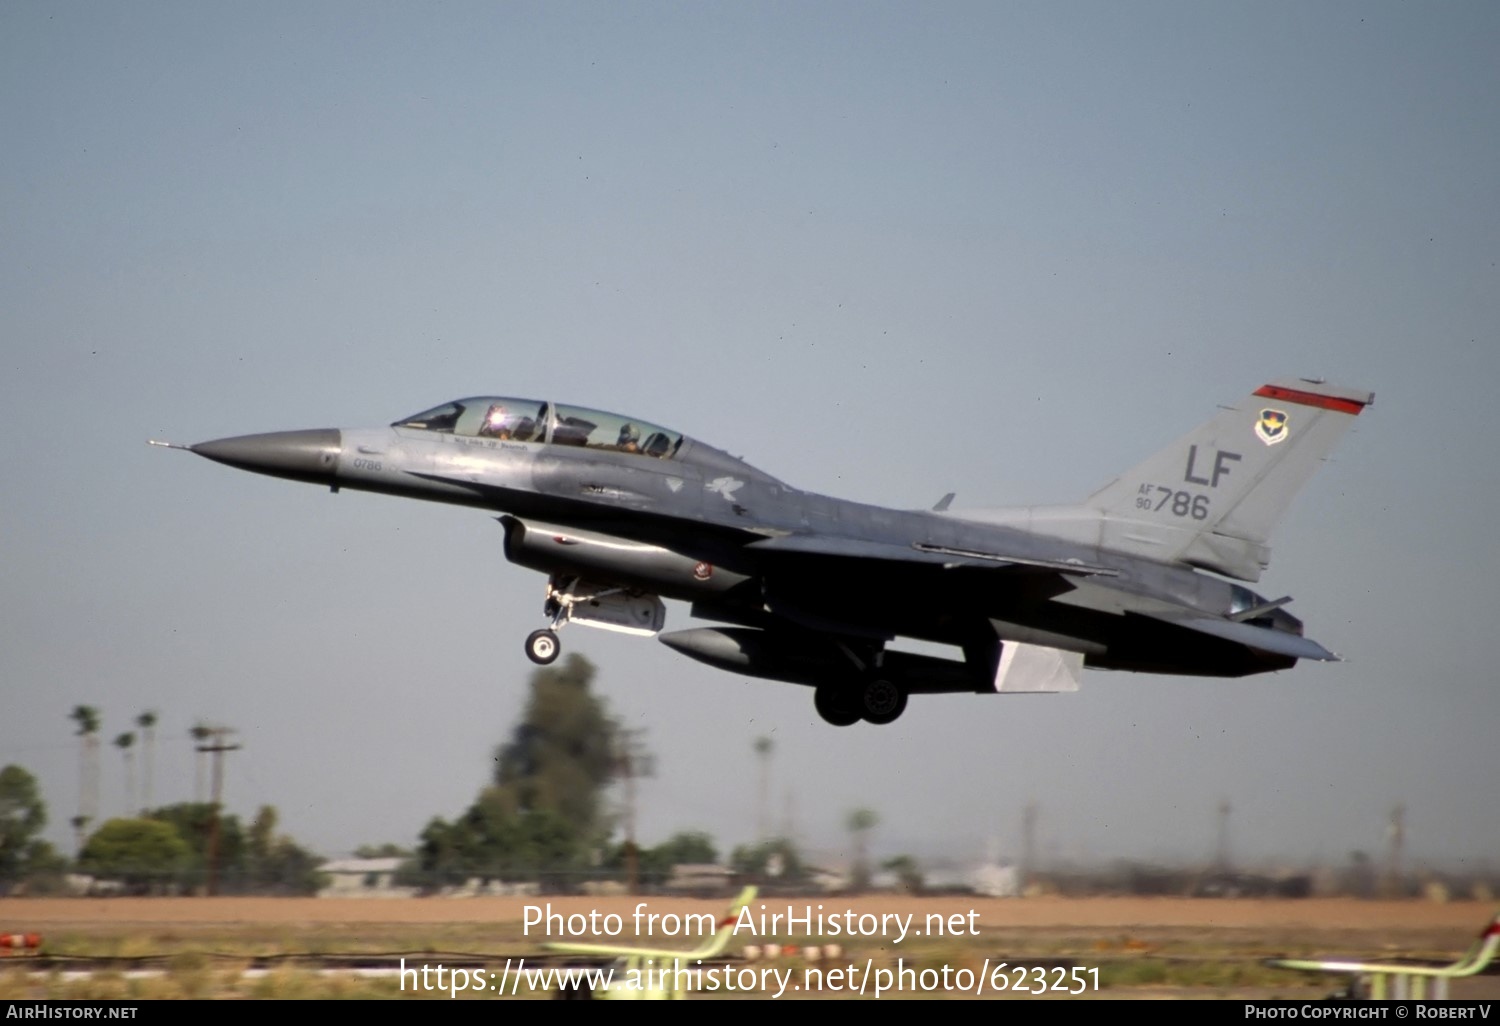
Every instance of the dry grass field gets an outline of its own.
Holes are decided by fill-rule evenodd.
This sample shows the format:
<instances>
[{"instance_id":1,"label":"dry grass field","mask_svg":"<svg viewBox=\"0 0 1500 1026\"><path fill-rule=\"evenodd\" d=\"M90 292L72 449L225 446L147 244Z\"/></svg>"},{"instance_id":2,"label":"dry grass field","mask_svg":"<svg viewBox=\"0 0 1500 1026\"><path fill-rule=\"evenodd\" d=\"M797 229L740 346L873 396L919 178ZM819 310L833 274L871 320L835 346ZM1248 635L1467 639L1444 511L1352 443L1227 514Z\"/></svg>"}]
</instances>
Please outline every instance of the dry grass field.
<instances>
[{"instance_id":1,"label":"dry grass field","mask_svg":"<svg viewBox=\"0 0 1500 1026\"><path fill-rule=\"evenodd\" d=\"M1098 997L1257 997L1318 998L1333 990L1333 982L1263 967L1263 960L1277 955L1449 959L1467 948L1495 910L1477 902L1430 903L1413 901L1058 898L998 899L868 896L759 899L751 911L800 918L770 922L772 936L736 935L727 953L742 956L748 946L776 942L791 950L774 965L807 967L807 948L837 942L838 964L921 970L981 973L986 965L1097 968ZM722 914L727 904L710 898L560 898L377 899L133 898L0 900L0 932L40 932L49 956L113 957L123 962L84 978L29 972L23 959L0 960L0 997L405 997L393 980L340 981L300 968L291 956L362 954L391 962L429 954L469 955L496 970L508 958L539 955L545 940L600 938L572 934L588 920L620 930L613 942L691 949L698 938L667 935L691 913ZM1454 997L1500 997L1500 976L1480 976L1454 985ZM268 956L278 968L254 984L240 981L243 969ZM636 936L638 903L659 917L651 934ZM552 929L526 925L527 905L534 919L552 912ZM131 972L118 966L148 963L167 971ZM799 920L822 913L822 931Z\"/></svg>"}]
</instances>

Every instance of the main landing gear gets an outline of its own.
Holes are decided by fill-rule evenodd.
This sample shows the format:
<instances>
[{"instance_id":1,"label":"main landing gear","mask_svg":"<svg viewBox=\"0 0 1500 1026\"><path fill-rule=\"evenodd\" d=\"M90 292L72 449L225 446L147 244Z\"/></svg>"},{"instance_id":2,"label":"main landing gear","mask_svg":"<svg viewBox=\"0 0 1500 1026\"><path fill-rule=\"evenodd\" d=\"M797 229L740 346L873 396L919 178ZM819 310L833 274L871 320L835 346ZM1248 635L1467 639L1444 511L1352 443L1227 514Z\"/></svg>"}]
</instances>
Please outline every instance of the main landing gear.
<instances>
[{"instance_id":1,"label":"main landing gear","mask_svg":"<svg viewBox=\"0 0 1500 1026\"><path fill-rule=\"evenodd\" d=\"M864 657L848 645L840 643L840 647L853 665L857 674L854 682L828 683L817 686L814 696L815 709L826 722L836 726L848 726L860 720L879 725L892 723L905 711L908 697L907 691L884 675L881 668L884 652L878 648Z\"/></svg>"},{"instance_id":2,"label":"main landing gear","mask_svg":"<svg viewBox=\"0 0 1500 1026\"><path fill-rule=\"evenodd\" d=\"M882 678L874 678L861 685L847 685L825 684L817 687L814 696L815 709L823 720L834 726L849 726L861 720L878 725L893 723L905 710L908 696L900 687Z\"/></svg>"}]
</instances>

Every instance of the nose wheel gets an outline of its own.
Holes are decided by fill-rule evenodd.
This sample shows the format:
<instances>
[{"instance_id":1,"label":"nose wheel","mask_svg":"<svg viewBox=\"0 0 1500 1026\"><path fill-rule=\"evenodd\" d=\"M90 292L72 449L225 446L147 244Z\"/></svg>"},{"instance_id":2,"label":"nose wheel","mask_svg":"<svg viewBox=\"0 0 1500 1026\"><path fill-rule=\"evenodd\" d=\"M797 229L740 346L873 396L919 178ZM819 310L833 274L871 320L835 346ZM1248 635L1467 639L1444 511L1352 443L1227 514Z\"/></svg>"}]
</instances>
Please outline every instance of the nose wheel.
<instances>
[{"instance_id":1,"label":"nose wheel","mask_svg":"<svg viewBox=\"0 0 1500 1026\"><path fill-rule=\"evenodd\" d=\"M528 658L533 662L539 665L549 665L557 659L560 653L560 642L557 634L552 628L536 630L528 636L525 643L525 651Z\"/></svg>"}]
</instances>

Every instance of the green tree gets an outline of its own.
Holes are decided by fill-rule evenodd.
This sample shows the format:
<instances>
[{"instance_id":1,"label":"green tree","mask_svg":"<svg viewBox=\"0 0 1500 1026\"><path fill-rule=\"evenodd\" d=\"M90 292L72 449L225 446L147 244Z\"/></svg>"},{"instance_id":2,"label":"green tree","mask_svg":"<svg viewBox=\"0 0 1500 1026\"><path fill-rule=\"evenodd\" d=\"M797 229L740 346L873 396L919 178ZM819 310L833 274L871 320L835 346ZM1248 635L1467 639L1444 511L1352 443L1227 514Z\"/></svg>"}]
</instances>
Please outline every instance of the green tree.
<instances>
[{"instance_id":1,"label":"green tree","mask_svg":"<svg viewBox=\"0 0 1500 1026\"><path fill-rule=\"evenodd\" d=\"M710 835L704 832L687 831L678 833L657 846L640 850L638 857L639 882L649 887L658 887L670 880L675 866L687 864L717 864L718 854ZM627 869L625 844L610 847L601 867L614 874L623 874Z\"/></svg>"},{"instance_id":2,"label":"green tree","mask_svg":"<svg viewBox=\"0 0 1500 1026\"><path fill-rule=\"evenodd\" d=\"M172 824L157 819L110 819L89 838L79 858L79 869L98 878L119 881L130 893L148 893L166 888L176 881L192 857L191 850Z\"/></svg>"},{"instance_id":3,"label":"green tree","mask_svg":"<svg viewBox=\"0 0 1500 1026\"><path fill-rule=\"evenodd\" d=\"M209 846L215 812L215 804L207 802L183 802L151 810L147 818L170 824L188 847L189 857L179 868L180 885L185 889L194 891L206 883ZM219 879L222 891L229 892L242 888L245 874L246 835L238 817L232 814L220 815L219 858Z\"/></svg>"},{"instance_id":4,"label":"green tree","mask_svg":"<svg viewBox=\"0 0 1500 1026\"><path fill-rule=\"evenodd\" d=\"M355 857L363 859L388 858L409 858L413 853L409 850L390 841L379 845L362 845L355 849L354 853Z\"/></svg>"},{"instance_id":5,"label":"green tree","mask_svg":"<svg viewBox=\"0 0 1500 1026\"><path fill-rule=\"evenodd\" d=\"M282 835L275 839L265 859L258 864L255 893L294 896L312 896L328 885L328 877L318 869L325 860L297 844L288 836Z\"/></svg>"},{"instance_id":6,"label":"green tree","mask_svg":"<svg viewBox=\"0 0 1500 1026\"><path fill-rule=\"evenodd\" d=\"M280 816L274 806L264 805L259 808L249 828L246 847L247 878L251 888L258 890L265 881L275 852L277 837L275 831Z\"/></svg>"},{"instance_id":7,"label":"green tree","mask_svg":"<svg viewBox=\"0 0 1500 1026\"><path fill-rule=\"evenodd\" d=\"M274 806L261 806L247 829L237 815L220 813L216 891L223 894L260 894L297 895L314 894L327 883L323 875L317 871L324 859L298 845L292 838L277 833L279 816ZM206 884L215 805L204 802L184 802L152 810L146 818L171 825L186 847L188 856L177 865L175 884L184 891L196 891Z\"/></svg>"},{"instance_id":8,"label":"green tree","mask_svg":"<svg viewBox=\"0 0 1500 1026\"><path fill-rule=\"evenodd\" d=\"M405 883L434 888L471 879L538 879L549 889L567 886L589 867L596 853L602 851L611 827L602 802L616 765L618 725L590 689L595 667L575 652L559 666L541 668L532 674L528 702L508 741L496 748L494 779L455 822L434 818L422 832L415 858L400 876Z\"/></svg>"},{"instance_id":9,"label":"green tree","mask_svg":"<svg viewBox=\"0 0 1500 1026\"><path fill-rule=\"evenodd\" d=\"M597 833L603 827L601 794L614 773L617 724L589 688L596 670L585 657L573 652L561 667L543 667L532 675L528 703L510 741L498 747L494 781L503 802L519 813L551 809L576 826L580 834Z\"/></svg>"},{"instance_id":10,"label":"green tree","mask_svg":"<svg viewBox=\"0 0 1500 1026\"><path fill-rule=\"evenodd\" d=\"M779 838L754 844L737 846L730 854L730 867L739 875L748 879L762 881L770 885L780 887L793 887L803 885L808 879L808 869L797 847L789 839Z\"/></svg>"},{"instance_id":11,"label":"green tree","mask_svg":"<svg viewBox=\"0 0 1500 1026\"><path fill-rule=\"evenodd\" d=\"M33 856L37 854L33 839L46 825L47 813L35 777L18 765L6 765L0 772L0 895L5 894L31 871Z\"/></svg>"},{"instance_id":12,"label":"green tree","mask_svg":"<svg viewBox=\"0 0 1500 1026\"><path fill-rule=\"evenodd\" d=\"M420 833L416 852L398 871L396 879L400 885L418 887L428 891L436 890L446 885L463 882L468 876L471 841L467 832L439 817L433 817Z\"/></svg>"},{"instance_id":13,"label":"green tree","mask_svg":"<svg viewBox=\"0 0 1500 1026\"><path fill-rule=\"evenodd\" d=\"M279 814L273 806L265 805L260 808L249 829L244 855L244 863L239 889L255 894L313 895L326 884L325 876L317 871L322 859L297 845L290 837L275 834Z\"/></svg>"},{"instance_id":14,"label":"green tree","mask_svg":"<svg viewBox=\"0 0 1500 1026\"><path fill-rule=\"evenodd\" d=\"M397 874L401 883L430 890L473 880L539 880L552 889L565 886L582 866L575 829L554 810L537 810L520 815L510 811L497 798L497 788L488 788L460 818L451 823L435 817L421 833L416 856Z\"/></svg>"},{"instance_id":15,"label":"green tree","mask_svg":"<svg viewBox=\"0 0 1500 1026\"><path fill-rule=\"evenodd\" d=\"M67 889L66 876L72 864L46 840L35 839L29 843L23 855L20 888L26 895L37 896L64 893ZM0 882L0 894L4 894L5 886Z\"/></svg>"},{"instance_id":16,"label":"green tree","mask_svg":"<svg viewBox=\"0 0 1500 1026\"><path fill-rule=\"evenodd\" d=\"M651 850L658 855L670 866L685 864L717 864L719 856L712 838L708 833L700 831L685 831L674 834L666 841Z\"/></svg>"},{"instance_id":17,"label":"green tree","mask_svg":"<svg viewBox=\"0 0 1500 1026\"><path fill-rule=\"evenodd\" d=\"M896 875L903 890L911 894L921 894L925 885L924 877L917 862L911 855L901 855L890 858L881 864L881 868Z\"/></svg>"}]
</instances>

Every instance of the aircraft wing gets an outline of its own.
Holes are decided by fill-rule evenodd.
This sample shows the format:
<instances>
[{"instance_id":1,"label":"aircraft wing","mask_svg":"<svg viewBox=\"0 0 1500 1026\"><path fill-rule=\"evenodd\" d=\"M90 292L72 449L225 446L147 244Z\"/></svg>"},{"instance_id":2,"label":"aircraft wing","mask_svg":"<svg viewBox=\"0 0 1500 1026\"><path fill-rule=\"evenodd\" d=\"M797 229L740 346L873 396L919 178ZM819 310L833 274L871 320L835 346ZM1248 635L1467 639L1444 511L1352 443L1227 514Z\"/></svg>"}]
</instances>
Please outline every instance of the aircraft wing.
<instances>
[{"instance_id":1,"label":"aircraft wing","mask_svg":"<svg viewBox=\"0 0 1500 1026\"><path fill-rule=\"evenodd\" d=\"M1051 572L1085 576L1118 576L1118 571L1112 568L1072 561L1048 560L975 550L959 549L921 543L905 545L831 536L795 534L757 540L745 546L750 551L775 554L795 554L826 557L872 560L948 568L966 567Z\"/></svg>"},{"instance_id":2,"label":"aircraft wing","mask_svg":"<svg viewBox=\"0 0 1500 1026\"><path fill-rule=\"evenodd\" d=\"M1179 617L1163 613L1139 611L1143 615L1170 624L1206 634L1262 651L1295 658L1328 661L1341 661L1339 657L1311 639L1290 632L1263 627L1252 624L1205 617Z\"/></svg>"},{"instance_id":3,"label":"aircraft wing","mask_svg":"<svg viewBox=\"0 0 1500 1026\"><path fill-rule=\"evenodd\" d=\"M588 528L664 545L680 539L684 525L690 525L696 535L730 548L742 548L748 553L771 556L786 555L872 561L940 569L969 568L1083 576L1118 576L1118 569L1070 560L1050 560L1007 553L956 548L920 542L908 544L872 541L832 535L790 534L761 537L753 527L730 527L674 516L669 511L635 510L626 515L591 502L548 497L544 506L529 492L476 482L452 482L445 478L433 478L457 484L490 499L497 509L504 509L517 516L537 516L551 522Z\"/></svg>"}]
</instances>

